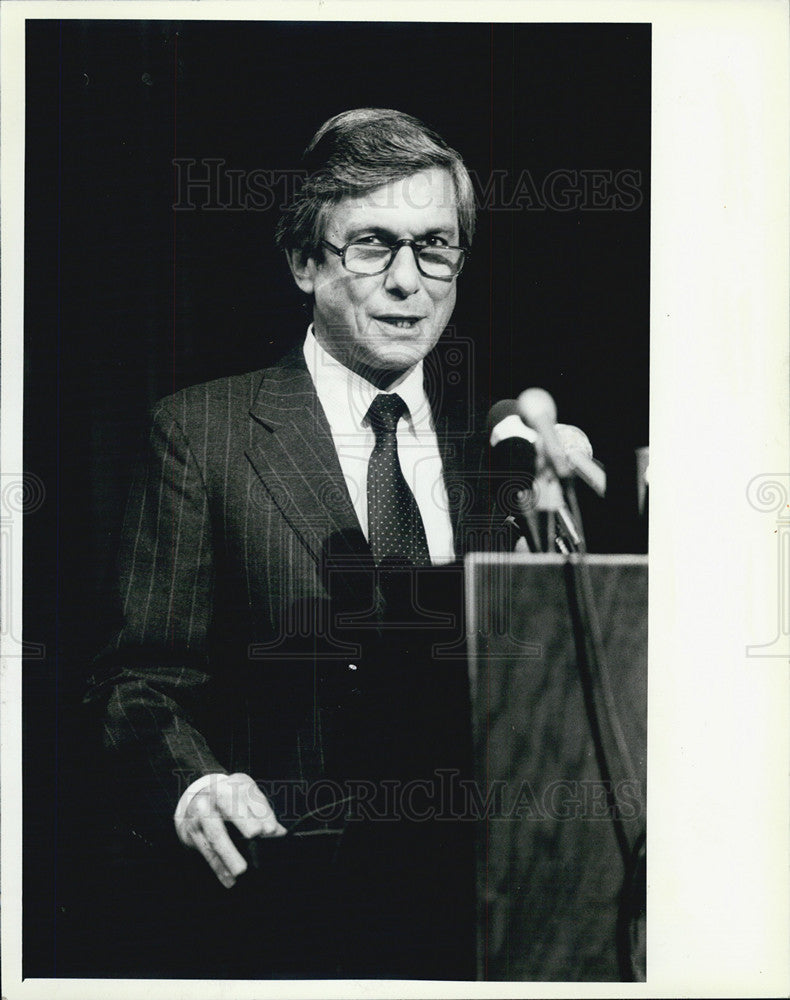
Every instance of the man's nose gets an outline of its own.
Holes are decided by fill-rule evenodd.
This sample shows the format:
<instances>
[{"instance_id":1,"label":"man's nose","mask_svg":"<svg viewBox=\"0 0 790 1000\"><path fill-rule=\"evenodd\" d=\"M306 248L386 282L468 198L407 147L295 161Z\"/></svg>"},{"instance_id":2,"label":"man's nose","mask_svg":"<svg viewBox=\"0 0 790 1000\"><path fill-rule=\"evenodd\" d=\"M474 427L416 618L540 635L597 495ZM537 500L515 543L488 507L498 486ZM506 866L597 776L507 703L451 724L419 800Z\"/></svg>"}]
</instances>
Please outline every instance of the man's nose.
<instances>
[{"instance_id":1,"label":"man's nose","mask_svg":"<svg viewBox=\"0 0 790 1000\"><path fill-rule=\"evenodd\" d=\"M414 294L419 288L421 277L417 265L414 251L411 246L405 245L399 247L386 273L385 287L393 293L407 295Z\"/></svg>"}]
</instances>

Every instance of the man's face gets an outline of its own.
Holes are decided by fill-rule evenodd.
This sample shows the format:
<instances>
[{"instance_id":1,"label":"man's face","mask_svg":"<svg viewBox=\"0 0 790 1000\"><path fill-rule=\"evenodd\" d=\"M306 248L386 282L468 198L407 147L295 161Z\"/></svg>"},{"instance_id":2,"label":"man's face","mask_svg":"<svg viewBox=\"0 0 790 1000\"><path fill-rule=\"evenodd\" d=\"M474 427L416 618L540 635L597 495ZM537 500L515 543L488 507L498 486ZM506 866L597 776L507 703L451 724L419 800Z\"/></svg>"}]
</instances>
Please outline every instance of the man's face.
<instances>
[{"instance_id":1,"label":"man's face","mask_svg":"<svg viewBox=\"0 0 790 1000\"><path fill-rule=\"evenodd\" d=\"M383 386L391 383L418 362L433 348L450 319L456 300L455 280L443 281L421 275L411 247L401 247L388 270L374 276L354 274L345 269L339 257L326 250L322 260L309 259L301 268L293 267L298 286L314 299L313 321L316 338L329 353L346 366ZM448 245L459 244L458 218L451 175L443 169L433 168L390 183L364 196L344 198L335 205L327 219L324 238L338 248L350 242L393 243L401 239Z\"/></svg>"}]
</instances>

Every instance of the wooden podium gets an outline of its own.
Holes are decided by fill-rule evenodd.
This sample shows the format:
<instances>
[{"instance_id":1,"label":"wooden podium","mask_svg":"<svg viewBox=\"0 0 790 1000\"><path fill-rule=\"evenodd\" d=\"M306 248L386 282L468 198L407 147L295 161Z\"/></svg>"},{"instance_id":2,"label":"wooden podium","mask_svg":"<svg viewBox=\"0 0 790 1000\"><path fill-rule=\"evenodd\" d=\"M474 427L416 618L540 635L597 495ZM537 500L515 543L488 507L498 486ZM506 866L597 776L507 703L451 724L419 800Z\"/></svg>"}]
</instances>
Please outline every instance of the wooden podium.
<instances>
[{"instance_id":1,"label":"wooden podium","mask_svg":"<svg viewBox=\"0 0 790 1000\"><path fill-rule=\"evenodd\" d=\"M638 845L645 828L647 632L647 556L588 556L586 578L599 621L603 660L607 668L603 689L592 692L598 701L601 741L610 769L608 782L603 780L588 712L589 681L583 648L578 657L572 622L575 573L560 555L474 553L466 559L466 601L475 749L477 823L478 979L529 981L615 981L623 978L616 941L626 867L622 847ZM616 807L625 839L619 847L611 812Z\"/></svg>"}]
</instances>

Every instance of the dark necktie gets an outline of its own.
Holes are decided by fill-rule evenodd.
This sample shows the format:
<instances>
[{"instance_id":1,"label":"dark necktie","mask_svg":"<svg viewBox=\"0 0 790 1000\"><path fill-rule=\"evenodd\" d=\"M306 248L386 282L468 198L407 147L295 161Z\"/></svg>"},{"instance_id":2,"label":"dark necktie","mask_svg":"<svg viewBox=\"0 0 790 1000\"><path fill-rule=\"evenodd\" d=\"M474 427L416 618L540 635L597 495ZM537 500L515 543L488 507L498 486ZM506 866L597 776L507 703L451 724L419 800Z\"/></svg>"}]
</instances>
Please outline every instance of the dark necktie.
<instances>
[{"instance_id":1,"label":"dark necktie","mask_svg":"<svg viewBox=\"0 0 790 1000\"><path fill-rule=\"evenodd\" d=\"M375 563L429 565L430 559L424 526L415 498L403 476L398 458L396 430L399 419L408 409L403 399L397 394L378 394L366 414L375 435L375 445L369 461L367 487L369 540Z\"/></svg>"}]
</instances>

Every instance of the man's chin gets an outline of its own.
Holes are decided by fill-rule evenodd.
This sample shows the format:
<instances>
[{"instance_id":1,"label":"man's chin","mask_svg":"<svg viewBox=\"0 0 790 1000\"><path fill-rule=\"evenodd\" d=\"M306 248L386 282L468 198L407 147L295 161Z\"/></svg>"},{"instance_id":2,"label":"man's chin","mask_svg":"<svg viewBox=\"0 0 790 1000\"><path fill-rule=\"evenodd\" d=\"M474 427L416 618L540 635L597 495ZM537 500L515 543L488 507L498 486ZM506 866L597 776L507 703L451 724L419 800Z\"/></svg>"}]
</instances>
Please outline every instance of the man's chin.
<instances>
[{"instance_id":1,"label":"man's chin","mask_svg":"<svg viewBox=\"0 0 790 1000\"><path fill-rule=\"evenodd\" d=\"M378 357L374 359L358 359L353 366L353 370L363 378L380 388L384 389L392 387L406 376L422 358L422 354L415 356L414 352L393 352L393 354L383 358Z\"/></svg>"},{"instance_id":2,"label":"man's chin","mask_svg":"<svg viewBox=\"0 0 790 1000\"><path fill-rule=\"evenodd\" d=\"M410 340L404 337L404 342L395 342L388 344L374 353L365 353L356 359L357 369L360 373L367 372L364 376L379 385L382 378L389 376L398 377L407 373L422 361L433 345L426 343L424 338Z\"/></svg>"}]
</instances>

